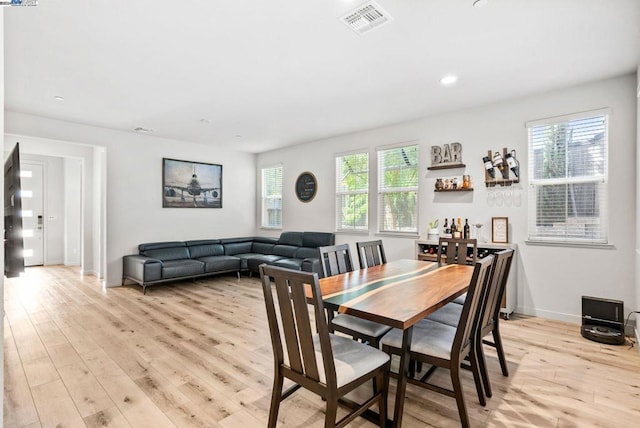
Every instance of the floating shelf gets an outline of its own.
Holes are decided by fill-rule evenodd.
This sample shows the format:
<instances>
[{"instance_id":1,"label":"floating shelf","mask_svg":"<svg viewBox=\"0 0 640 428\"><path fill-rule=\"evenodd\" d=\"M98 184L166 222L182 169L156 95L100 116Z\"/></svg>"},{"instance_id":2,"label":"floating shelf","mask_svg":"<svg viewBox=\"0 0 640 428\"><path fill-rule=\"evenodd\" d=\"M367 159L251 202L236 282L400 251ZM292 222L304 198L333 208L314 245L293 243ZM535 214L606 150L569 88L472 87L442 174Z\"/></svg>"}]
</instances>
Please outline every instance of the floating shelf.
<instances>
[{"instance_id":1,"label":"floating shelf","mask_svg":"<svg viewBox=\"0 0 640 428\"><path fill-rule=\"evenodd\" d=\"M496 180L493 180L489 181L485 181L486 187L505 186L511 186L512 184L519 183L519 179L500 179Z\"/></svg>"},{"instance_id":2,"label":"floating shelf","mask_svg":"<svg viewBox=\"0 0 640 428\"><path fill-rule=\"evenodd\" d=\"M464 164L442 164L444 165L440 165L432 166L428 167L427 170L433 170L452 169L463 168L467 166Z\"/></svg>"},{"instance_id":3,"label":"floating shelf","mask_svg":"<svg viewBox=\"0 0 640 428\"><path fill-rule=\"evenodd\" d=\"M448 189L434 190L434 192L467 192L475 190L472 188L463 188L461 189Z\"/></svg>"}]
</instances>

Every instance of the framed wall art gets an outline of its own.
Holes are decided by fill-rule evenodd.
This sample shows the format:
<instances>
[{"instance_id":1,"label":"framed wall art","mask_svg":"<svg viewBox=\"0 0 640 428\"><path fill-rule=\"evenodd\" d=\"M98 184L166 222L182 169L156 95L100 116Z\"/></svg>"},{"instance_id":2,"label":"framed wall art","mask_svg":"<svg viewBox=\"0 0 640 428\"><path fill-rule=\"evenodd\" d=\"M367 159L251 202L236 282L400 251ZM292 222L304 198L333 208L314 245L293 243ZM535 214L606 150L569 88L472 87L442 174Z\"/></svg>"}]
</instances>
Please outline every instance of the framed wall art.
<instances>
[{"instance_id":1,"label":"framed wall art","mask_svg":"<svg viewBox=\"0 0 640 428\"><path fill-rule=\"evenodd\" d=\"M508 217L492 217L492 243L508 243Z\"/></svg>"},{"instance_id":2,"label":"framed wall art","mask_svg":"<svg viewBox=\"0 0 640 428\"><path fill-rule=\"evenodd\" d=\"M163 207L168 208L222 208L222 165L163 158Z\"/></svg>"},{"instance_id":3,"label":"framed wall art","mask_svg":"<svg viewBox=\"0 0 640 428\"><path fill-rule=\"evenodd\" d=\"M300 174L296 181L295 190L297 198L302 202L306 203L311 201L315 196L317 192L317 179L312 173L307 171Z\"/></svg>"}]
</instances>

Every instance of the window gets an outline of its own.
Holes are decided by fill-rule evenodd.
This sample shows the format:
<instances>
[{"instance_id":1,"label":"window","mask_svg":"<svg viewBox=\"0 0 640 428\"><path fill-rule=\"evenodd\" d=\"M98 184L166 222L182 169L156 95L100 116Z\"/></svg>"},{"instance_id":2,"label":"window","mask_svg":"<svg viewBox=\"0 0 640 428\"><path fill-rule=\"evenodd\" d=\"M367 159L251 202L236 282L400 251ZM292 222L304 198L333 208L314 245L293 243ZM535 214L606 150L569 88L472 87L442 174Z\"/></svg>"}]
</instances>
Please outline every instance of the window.
<instances>
[{"instance_id":1,"label":"window","mask_svg":"<svg viewBox=\"0 0 640 428\"><path fill-rule=\"evenodd\" d=\"M378 150L378 210L379 216L378 220L380 232L396 232L417 234L418 230L417 218L419 173L418 166L418 145L413 145L402 146Z\"/></svg>"},{"instance_id":2,"label":"window","mask_svg":"<svg viewBox=\"0 0 640 428\"><path fill-rule=\"evenodd\" d=\"M369 200L368 196L369 186L369 156L368 152L362 152L350 154L340 155L336 156L336 231L368 231L368 208Z\"/></svg>"},{"instance_id":3,"label":"window","mask_svg":"<svg viewBox=\"0 0 640 428\"><path fill-rule=\"evenodd\" d=\"M608 119L608 111L598 111L537 121L528 123L529 143L529 174L530 178L529 229L529 240L574 243L607 243Z\"/></svg>"},{"instance_id":4,"label":"window","mask_svg":"<svg viewBox=\"0 0 640 428\"><path fill-rule=\"evenodd\" d=\"M262 227L273 228L282 228L282 166L262 168Z\"/></svg>"}]
</instances>

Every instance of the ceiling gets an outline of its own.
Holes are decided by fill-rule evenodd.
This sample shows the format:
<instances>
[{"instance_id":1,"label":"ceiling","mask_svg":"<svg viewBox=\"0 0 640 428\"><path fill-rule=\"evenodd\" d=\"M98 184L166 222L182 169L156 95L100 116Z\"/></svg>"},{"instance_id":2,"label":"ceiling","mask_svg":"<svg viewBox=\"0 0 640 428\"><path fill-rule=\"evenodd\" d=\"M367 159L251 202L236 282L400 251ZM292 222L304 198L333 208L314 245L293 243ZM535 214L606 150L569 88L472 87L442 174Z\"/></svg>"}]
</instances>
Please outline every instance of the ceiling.
<instances>
[{"instance_id":1,"label":"ceiling","mask_svg":"<svg viewBox=\"0 0 640 428\"><path fill-rule=\"evenodd\" d=\"M222 146L254 153L544 91L635 71L640 61L640 0L488 0L484 7L473 7L473 0L376 0L395 19L361 36L338 19L364 0L272 0L266 1L170 0L40 0L38 7L8 7L4 9L5 49L5 110L131 132L137 127L152 129L151 136ZM458 82L446 88L438 81L449 72L459 76Z\"/></svg>"}]
</instances>

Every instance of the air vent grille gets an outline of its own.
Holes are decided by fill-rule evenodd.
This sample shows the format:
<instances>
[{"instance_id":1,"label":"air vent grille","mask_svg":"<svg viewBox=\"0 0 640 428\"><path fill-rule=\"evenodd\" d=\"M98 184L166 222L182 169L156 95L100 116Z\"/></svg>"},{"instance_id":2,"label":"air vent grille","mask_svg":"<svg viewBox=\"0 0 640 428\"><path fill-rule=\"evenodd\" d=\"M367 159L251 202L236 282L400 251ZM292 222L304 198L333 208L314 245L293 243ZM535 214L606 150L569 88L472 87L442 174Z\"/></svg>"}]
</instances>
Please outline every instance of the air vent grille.
<instances>
[{"instance_id":1,"label":"air vent grille","mask_svg":"<svg viewBox=\"0 0 640 428\"><path fill-rule=\"evenodd\" d=\"M345 24L354 30L357 34L363 34L394 20L391 16L374 1L369 1L349 12L347 14L340 18Z\"/></svg>"}]
</instances>

